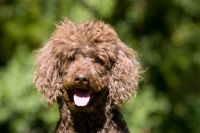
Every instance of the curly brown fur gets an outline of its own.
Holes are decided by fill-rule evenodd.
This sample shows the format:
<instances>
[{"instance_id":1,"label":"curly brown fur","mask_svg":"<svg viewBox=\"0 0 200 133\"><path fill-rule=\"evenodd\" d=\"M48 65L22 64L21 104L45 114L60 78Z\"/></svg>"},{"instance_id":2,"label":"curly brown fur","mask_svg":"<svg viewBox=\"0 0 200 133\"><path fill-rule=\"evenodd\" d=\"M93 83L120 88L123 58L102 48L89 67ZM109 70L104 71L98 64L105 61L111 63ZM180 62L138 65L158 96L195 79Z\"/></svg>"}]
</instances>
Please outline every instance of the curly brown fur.
<instances>
[{"instance_id":1,"label":"curly brown fur","mask_svg":"<svg viewBox=\"0 0 200 133\"><path fill-rule=\"evenodd\" d=\"M138 85L140 65L138 61L136 52L124 44L118 37L114 30L108 25L100 21L91 20L85 23L81 23L76 25L67 19L59 25L56 25L56 29L50 40L44 47L37 51L36 65L36 69L34 72L34 82L39 92L41 92L46 99L50 107L56 100L58 104L60 112L60 118L55 131L57 133L106 133L110 132L115 133L127 133L129 132L121 114L118 109L124 102L128 102L132 96L136 94L136 90Z\"/></svg>"}]
</instances>

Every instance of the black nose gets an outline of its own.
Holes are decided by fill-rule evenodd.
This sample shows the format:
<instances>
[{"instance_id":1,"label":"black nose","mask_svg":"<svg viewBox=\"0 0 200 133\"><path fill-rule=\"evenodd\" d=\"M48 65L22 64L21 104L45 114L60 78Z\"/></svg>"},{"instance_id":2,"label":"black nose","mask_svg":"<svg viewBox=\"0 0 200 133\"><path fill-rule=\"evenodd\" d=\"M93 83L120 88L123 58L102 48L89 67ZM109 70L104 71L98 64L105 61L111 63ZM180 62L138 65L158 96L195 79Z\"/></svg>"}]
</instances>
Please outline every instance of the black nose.
<instances>
[{"instance_id":1,"label":"black nose","mask_svg":"<svg viewBox=\"0 0 200 133\"><path fill-rule=\"evenodd\" d=\"M74 80L76 84L84 84L85 85L89 83L89 78L90 78L88 74L79 73L75 75Z\"/></svg>"}]
</instances>

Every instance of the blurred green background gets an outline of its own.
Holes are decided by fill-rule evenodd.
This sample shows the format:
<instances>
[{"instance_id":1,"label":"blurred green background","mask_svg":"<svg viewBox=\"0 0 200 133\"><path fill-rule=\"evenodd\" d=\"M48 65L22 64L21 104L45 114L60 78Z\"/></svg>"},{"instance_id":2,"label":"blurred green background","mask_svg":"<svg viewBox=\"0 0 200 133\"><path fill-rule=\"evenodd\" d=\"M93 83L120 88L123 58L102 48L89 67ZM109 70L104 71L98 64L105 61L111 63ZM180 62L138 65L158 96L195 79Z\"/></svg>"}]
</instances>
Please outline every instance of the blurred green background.
<instances>
[{"instance_id":1,"label":"blurred green background","mask_svg":"<svg viewBox=\"0 0 200 133\"><path fill-rule=\"evenodd\" d=\"M74 22L85 21L91 18L96 18L104 21L112 25L117 32L122 41L137 51L143 67L146 71L142 76L143 80L140 84L138 91L137 97L133 98L132 102L126 105L121 109L128 124L131 133L200 133L200 34L200 0L1 0L0 3L0 133L49 133L53 131L59 116L56 103L51 109L45 105L45 101L41 99L41 95L37 91L32 82L34 69L33 64L34 58L32 52L42 46L42 44L50 38L51 34L55 28L54 24L63 20L63 17L67 17Z\"/></svg>"}]
</instances>

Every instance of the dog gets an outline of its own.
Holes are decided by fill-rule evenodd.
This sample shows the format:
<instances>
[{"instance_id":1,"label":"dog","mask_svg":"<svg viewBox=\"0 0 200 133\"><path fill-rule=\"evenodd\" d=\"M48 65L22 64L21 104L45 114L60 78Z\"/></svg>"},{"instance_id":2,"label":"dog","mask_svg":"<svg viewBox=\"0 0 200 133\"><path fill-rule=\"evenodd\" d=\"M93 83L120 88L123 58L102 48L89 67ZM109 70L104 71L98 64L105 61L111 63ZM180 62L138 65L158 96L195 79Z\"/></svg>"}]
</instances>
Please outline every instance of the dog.
<instances>
[{"instance_id":1,"label":"dog","mask_svg":"<svg viewBox=\"0 0 200 133\"><path fill-rule=\"evenodd\" d=\"M49 41L41 48L36 53L34 77L34 82L39 92L43 94L49 106L51 106L55 101L59 105L60 119L57 124L55 131L55 133L129 133L126 123L122 115L119 111L119 109L123 103L129 102L132 96L136 94L140 77L140 65L137 52L126 45L121 41L112 27L104 22L95 20L90 20L84 23L75 24L66 18L65 20L59 24L56 25L56 28Z\"/></svg>"}]
</instances>

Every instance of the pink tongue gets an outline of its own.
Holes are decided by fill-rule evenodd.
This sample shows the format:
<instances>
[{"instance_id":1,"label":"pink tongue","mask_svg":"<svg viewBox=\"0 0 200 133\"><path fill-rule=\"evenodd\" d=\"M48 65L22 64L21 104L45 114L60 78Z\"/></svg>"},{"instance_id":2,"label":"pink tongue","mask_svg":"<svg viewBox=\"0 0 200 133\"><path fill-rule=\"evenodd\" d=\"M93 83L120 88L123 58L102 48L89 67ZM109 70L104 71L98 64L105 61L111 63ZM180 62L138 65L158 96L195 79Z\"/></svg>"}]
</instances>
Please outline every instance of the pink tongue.
<instances>
[{"instance_id":1,"label":"pink tongue","mask_svg":"<svg viewBox=\"0 0 200 133\"><path fill-rule=\"evenodd\" d=\"M82 91L78 90L80 91L75 92L74 97L74 101L77 106L86 106L88 103L90 99L90 93L88 92Z\"/></svg>"}]
</instances>

